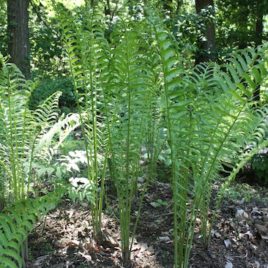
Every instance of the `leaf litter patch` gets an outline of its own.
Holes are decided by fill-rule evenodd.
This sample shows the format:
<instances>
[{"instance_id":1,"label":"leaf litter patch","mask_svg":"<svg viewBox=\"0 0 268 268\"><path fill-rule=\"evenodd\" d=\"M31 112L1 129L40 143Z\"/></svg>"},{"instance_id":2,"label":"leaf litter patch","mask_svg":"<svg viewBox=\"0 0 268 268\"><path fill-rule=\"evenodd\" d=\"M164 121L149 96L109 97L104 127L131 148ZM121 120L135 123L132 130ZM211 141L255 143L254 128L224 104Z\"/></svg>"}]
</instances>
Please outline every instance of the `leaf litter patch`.
<instances>
[{"instance_id":1,"label":"leaf litter patch","mask_svg":"<svg viewBox=\"0 0 268 268\"><path fill-rule=\"evenodd\" d=\"M90 211L86 204L78 205L72 204L67 200L62 202L60 206L40 222L29 237L29 246L30 250L28 268L99 267L121 267L120 236L117 215L109 211L116 211L116 204L111 200L108 213L103 215L103 229L105 238L101 245L96 244L93 238ZM216 221L213 225L210 244L208 248L204 248L200 235L198 225L195 229L194 242L190 262L190 267L195 268L205 267L218 268L268 268L268 216L267 189L258 187L258 200L243 201L225 198L221 208L217 214ZM172 203L171 199L172 195L169 183L157 182L149 188L149 192L145 196L141 219L137 231L132 252L132 267L139 268L173 268L173 225ZM134 205L133 220L135 219L136 213ZM261 202L259 200L266 200Z\"/></svg>"}]
</instances>

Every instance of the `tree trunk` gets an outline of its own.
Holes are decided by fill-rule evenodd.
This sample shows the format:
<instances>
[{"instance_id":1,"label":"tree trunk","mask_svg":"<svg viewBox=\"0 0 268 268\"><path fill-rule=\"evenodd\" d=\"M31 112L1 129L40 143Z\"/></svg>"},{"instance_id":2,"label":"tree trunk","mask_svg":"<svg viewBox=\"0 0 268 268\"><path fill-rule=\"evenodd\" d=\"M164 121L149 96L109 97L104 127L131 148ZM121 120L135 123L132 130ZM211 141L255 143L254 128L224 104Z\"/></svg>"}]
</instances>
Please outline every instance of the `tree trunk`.
<instances>
[{"instance_id":1,"label":"tree trunk","mask_svg":"<svg viewBox=\"0 0 268 268\"><path fill-rule=\"evenodd\" d=\"M214 22L209 19L208 20L205 24L205 29L203 33L203 34L205 38L206 39L202 40L199 39L197 43L198 49L198 51L196 55L196 64L198 64L202 62L210 61L214 61L216 58L216 50L215 31L215 27ZM202 10L207 10L210 5L214 11L214 1L212 0L195 0L195 5L197 14L200 14Z\"/></svg>"},{"instance_id":2,"label":"tree trunk","mask_svg":"<svg viewBox=\"0 0 268 268\"><path fill-rule=\"evenodd\" d=\"M106 16L111 16L111 12L112 14L111 9L110 0L106 0L106 3L104 11Z\"/></svg>"},{"instance_id":3,"label":"tree trunk","mask_svg":"<svg viewBox=\"0 0 268 268\"><path fill-rule=\"evenodd\" d=\"M11 57L11 62L16 64L20 69L27 79L30 77L30 61L29 54L30 56L29 35L29 29L28 25L29 17L28 9L29 5L29 0L7 0L7 19L8 25L7 29L8 41L8 51Z\"/></svg>"},{"instance_id":4,"label":"tree trunk","mask_svg":"<svg viewBox=\"0 0 268 268\"><path fill-rule=\"evenodd\" d=\"M260 45L262 44L263 34L263 28L264 30L263 21L263 13L261 13L257 16L256 21L256 37L255 42L256 46Z\"/></svg>"}]
</instances>

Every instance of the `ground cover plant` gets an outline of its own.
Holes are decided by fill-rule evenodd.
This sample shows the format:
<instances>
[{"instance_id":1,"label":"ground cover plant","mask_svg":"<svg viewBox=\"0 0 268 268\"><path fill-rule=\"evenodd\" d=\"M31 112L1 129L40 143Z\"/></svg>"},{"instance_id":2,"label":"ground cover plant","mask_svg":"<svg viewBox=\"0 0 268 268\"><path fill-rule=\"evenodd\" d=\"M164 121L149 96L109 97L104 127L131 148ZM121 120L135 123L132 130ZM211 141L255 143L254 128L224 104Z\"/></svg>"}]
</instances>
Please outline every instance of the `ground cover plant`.
<instances>
[{"instance_id":1,"label":"ground cover plant","mask_svg":"<svg viewBox=\"0 0 268 268\"><path fill-rule=\"evenodd\" d=\"M268 108L260 94L266 90L268 75L268 61L267 44L233 51L219 63L210 61L190 66L182 42L176 38L168 23L164 19L157 4L153 1L144 5L115 5L116 16L111 11L107 18L107 8L102 2L83 5L79 9L70 10L61 3L54 1L51 7L55 15L55 27L62 43L65 67L63 75L68 75L68 91L71 84L72 100L71 106L78 113L66 114L57 107L63 94L58 90L43 100L45 94L35 97L38 92L35 88L36 83L25 79L20 70L13 64L8 63L3 56L0 60L0 174L0 208L4 208L0 218L0 264L4 267L27 267L27 237L40 217L57 207L60 200L70 200L86 207L90 215L83 224L92 225L94 241L87 243L88 252L96 243L98 250L118 246L107 238L106 223L106 213L110 213L114 218L120 233L121 266L130 267L135 263L132 255L135 250L136 238L148 196L153 186L158 184L157 180L159 165L163 159L168 171L165 182L170 195L172 240L167 241L173 245L172 255L174 267L189 267L197 228L201 246L204 251L209 247L223 199L230 185L251 159L268 146L267 131ZM151 205L154 209L167 207L169 203L160 196ZM82 246L79 241L70 241L67 247L74 248ZM89 232L85 234L79 233L83 237L89 236ZM261 237L267 237L262 231Z\"/></svg>"}]
</instances>

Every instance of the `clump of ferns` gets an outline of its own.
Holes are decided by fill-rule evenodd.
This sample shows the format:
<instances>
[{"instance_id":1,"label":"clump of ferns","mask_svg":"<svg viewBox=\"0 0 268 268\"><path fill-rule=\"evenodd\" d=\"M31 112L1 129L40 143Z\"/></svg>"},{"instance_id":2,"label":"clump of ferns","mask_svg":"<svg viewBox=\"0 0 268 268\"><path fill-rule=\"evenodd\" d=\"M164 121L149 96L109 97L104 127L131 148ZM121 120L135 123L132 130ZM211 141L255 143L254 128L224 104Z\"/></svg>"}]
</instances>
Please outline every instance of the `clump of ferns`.
<instances>
[{"instance_id":1,"label":"clump of ferns","mask_svg":"<svg viewBox=\"0 0 268 268\"><path fill-rule=\"evenodd\" d=\"M6 187L3 192L4 196L1 196L1 201L4 200L6 205L25 200L29 197L30 187L33 182L34 184L32 173L32 165L35 157L39 155L40 151L44 149L45 145L41 144L42 137L47 133L51 126L57 119L56 113L58 100L61 94L56 93L50 98L37 110L33 114L28 108L28 103L31 92L31 82L25 80L22 74L15 65L4 62L0 71L0 96L1 100L0 107L0 120L1 124L0 133L0 170L3 175L4 181L3 186ZM27 244L27 240L21 250L23 256L26 251ZM34 150L38 147L38 151Z\"/></svg>"},{"instance_id":2,"label":"clump of ferns","mask_svg":"<svg viewBox=\"0 0 268 268\"><path fill-rule=\"evenodd\" d=\"M194 234L194 228L197 217L201 217L203 238L206 242L208 235L208 211L211 198L212 184L219 176L223 161L234 168L229 175L231 179L250 154L242 153L249 143L252 148L260 148L268 143L264 139L264 122L267 112L267 107L254 108L254 104L251 100L255 89L259 86L267 75L266 58L262 59L265 48L246 50L234 56L226 66L213 65L209 66L200 66L190 74L185 73L178 53L169 32L161 25L159 17L150 13L149 18L157 42L162 70L163 92L169 145L171 150L173 202L174 220L174 259L175 267L188 267L190 252Z\"/></svg>"},{"instance_id":3,"label":"clump of ferns","mask_svg":"<svg viewBox=\"0 0 268 268\"><path fill-rule=\"evenodd\" d=\"M201 161L202 169L198 175L197 179L202 181L208 190L206 198L202 197L205 205L203 212L207 214L202 216L203 228L203 236L208 238L208 232L206 236L206 231L208 223L208 212L211 189L211 182L217 178L224 167L221 163L226 163L229 167L234 167L241 166L240 162L244 163L245 155L247 151L247 159L250 151L263 146L266 143L264 134L267 127L265 122L267 115L267 107L264 106L256 108L256 103L253 101L256 88L260 86L265 78L267 78L267 58L263 57L265 48L256 49L248 49L233 55L226 65L220 67L225 70L220 72L219 67L216 66L215 72L211 79L216 82L216 86L220 93L220 95L216 97L210 113L214 116L208 115L210 111L204 111L203 116L204 120L214 120L214 127L208 131L212 134L210 138L209 145L205 152ZM236 171L235 167L230 172L231 178ZM202 134L206 131L201 129Z\"/></svg>"},{"instance_id":4,"label":"clump of ferns","mask_svg":"<svg viewBox=\"0 0 268 268\"><path fill-rule=\"evenodd\" d=\"M0 133L1 139L0 152L1 156L0 158L1 168L8 180L8 186L7 193L9 193L8 199L15 201L25 198L26 195L24 171L24 167L25 159L30 159L31 150L35 127L33 127L35 123L32 115L29 111L27 105L27 101L30 95L30 92L28 84L24 79L20 71L13 64L4 64L1 70L0 98L1 98L0 110L1 126Z\"/></svg>"},{"instance_id":5,"label":"clump of ferns","mask_svg":"<svg viewBox=\"0 0 268 268\"><path fill-rule=\"evenodd\" d=\"M149 181L154 175L154 169L157 158L158 148L156 145L158 134L158 107L157 82L156 75L152 70L152 63L150 57L146 53L149 46L149 42L138 28L146 27L143 21L133 23L127 20L122 19L117 23L118 30L112 38L118 41L116 46L113 51L113 56L111 60L110 72L107 79L107 84L105 92L105 100L109 108L107 114L108 138L110 169L110 174L116 188L119 207L119 214L121 241L122 258L125 266L130 265L131 252L134 236L141 210L142 201ZM148 171L145 186L140 198L137 219L132 229L131 214L133 201L136 195L137 187L137 179L145 171L140 163L142 152L145 146L148 159Z\"/></svg>"},{"instance_id":6,"label":"clump of ferns","mask_svg":"<svg viewBox=\"0 0 268 268\"><path fill-rule=\"evenodd\" d=\"M77 121L75 115L70 115L65 118L58 118L58 103L61 93L57 92L51 96L33 112L28 109L28 103L31 92L31 82L25 80L20 71L12 64L5 63L1 70L0 96L1 100L0 109L0 118L1 122L0 135L1 139L0 146L0 161L1 171L4 173L7 187L6 191L9 202L13 202L27 198L31 187L29 187L37 182L33 176L33 162L41 159L49 152L52 146L58 146L77 125ZM58 140L53 139L58 133Z\"/></svg>"},{"instance_id":7,"label":"clump of ferns","mask_svg":"<svg viewBox=\"0 0 268 268\"><path fill-rule=\"evenodd\" d=\"M148 15L159 54L159 78L162 90L162 107L165 113L166 125L168 132L168 141L171 151L173 200L174 206L174 231L175 267L187 267L194 231L195 220L200 214L203 221L203 235L207 230L207 213L211 192L211 186L221 167L221 161L227 161L234 165L231 161L246 141L241 139L253 135L249 130L257 115L255 110L248 103L249 93L252 89L252 77L255 82L266 73L256 61L259 57L247 53L242 56L238 55L233 67L229 67L227 71L217 65L209 67L202 67L190 74L186 73L173 41L168 33L160 23L161 19ZM97 150L102 148L101 143L96 131L98 123L105 122L107 128L102 132L108 135L107 147L102 152L107 152L111 162L111 175L114 179L118 194L120 213L123 258L125 263L129 262L130 256L129 231L131 204L135 191L137 175L141 172L138 163L141 146L145 141L141 134L144 130L141 118L143 103L143 89L149 90L143 80L147 73L142 71L142 63L137 55L141 54L138 47L136 38L140 31L126 31L122 29L122 34L112 36L111 40L117 40L119 44L110 51L103 36L103 29L99 30L97 24L102 25L99 20L95 20L93 14L87 27L69 25L69 19L64 18L63 29L72 74L76 87L77 99L83 109L87 110L88 120L83 121L81 110L80 115L83 131L85 137L93 137L93 143L86 139L85 145L88 153L88 159L96 159ZM99 166L95 165L88 177L98 185L99 179L97 175ZM106 91L103 95L103 88L111 88L110 93ZM104 115L105 119L98 119L98 115ZM252 66L258 66L260 71L256 71ZM101 210L92 209L101 215ZM95 208L102 202L95 202ZM128 25L127 29L134 29ZM140 126L138 133L136 126ZM108 63L111 58L112 64ZM208 88L212 91L207 93ZM80 92L81 87L84 91ZM137 109L133 110L134 105Z\"/></svg>"},{"instance_id":8,"label":"clump of ferns","mask_svg":"<svg viewBox=\"0 0 268 268\"><path fill-rule=\"evenodd\" d=\"M104 121L105 107L103 99L103 76L107 71L109 51L107 41L104 36L105 28L104 21L104 15L100 10L102 6L100 3L100 6L96 5L93 9L87 7L82 12L83 18L82 20L74 16L70 16L69 11L60 6L55 7L60 13L59 20L63 35L63 40L67 55L70 73L74 83L76 99L78 106L80 123L83 137L85 144L86 155L88 164L87 175L88 179L95 184L94 189L92 207L92 214L94 234L97 241L101 242L102 238L101 225L102 210L103 204L106 167L107 162L106 151L106 131L104 127ZM98 157L100 154L105 156L103 161L99 166Z\"/></svg>"}]
</instances>

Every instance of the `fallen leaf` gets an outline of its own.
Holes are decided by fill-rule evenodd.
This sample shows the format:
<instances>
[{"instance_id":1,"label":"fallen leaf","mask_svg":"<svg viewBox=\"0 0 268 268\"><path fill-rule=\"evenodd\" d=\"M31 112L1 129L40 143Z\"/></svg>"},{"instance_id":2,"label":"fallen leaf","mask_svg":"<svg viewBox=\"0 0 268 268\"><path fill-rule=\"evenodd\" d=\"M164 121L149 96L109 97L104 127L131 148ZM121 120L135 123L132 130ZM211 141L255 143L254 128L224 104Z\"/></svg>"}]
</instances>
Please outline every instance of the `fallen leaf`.
<instances>
[{"instance_id":1,"label":"fallen leaf","mask_svg":"<svg viewBox=\"0 0 268 268\"><path fill-rule=\"evenodd\" d=\"M230 239L226 239L225 238L224 243L227 249L228 248L232 245L232 243Z\"/></svg>"},{"instance_id":2,"label":"fallen leaf","mask_svg":"<svg viewBox=\"0 0 268 268\"><path fill-rule=\"evenodd\" d=\"M242 209L237 209L236 212L235 217L238 219L248 219L249 217L249 215Z\"/></svg>"},{"instance_id":3,"label":"fallen leaf","mask_svg":"<svg viewBox=\"0 0 268 268\"><path fill-rule=\"evenodd\" d=\"M83 252L80 252L78 253L88 261L90 261L88 262L92 261L92 257L90 255L82 253Z\"/></svg>"},{"instance_id":4,"label":"fallen leaf","mask_svg":"<svg viewBox=\"0 0 268 268\"><path fill-rule=\"evenodd\" d=\"M43 265L42 264L48 259L49 255L46 255L38 257L34 263L32 264L37 267L42 267Z\"/></svg>"},{"instance_id":5,"label":"fallen leaf","mask_svg":"<svg viewBox=\"0 0 268 268\"><path fill-rule=\"evenodd\" d=\"M262 239L267 240L268 240L268 225L255 224L255 226L259 234L261 235Z\"/></svg>"},{"instance_id":6,"label":"fallen leaf","mask_svg":"<svg viewBox=\"0 0 268 268\"><path fill-rule=\"evenodd\" d=\"M164 242L170 242L170 238L167 236L161 236L160 238L159 236L159 241Z\"/></svg>"},{"instance_id":7,"label":"fallen leaf","mask_svg":"<svg viewBox=\"0 0 268 268\"><path fill-rule=\"evenodd\" d=\"M221 234L215 230L213 229L212 228L211 235L212 237L219 238L221 237Z\"/></svg>"},{"instance_id":8,"label":"fallen leaf","mask_svg":"<svg viewBox=\"0 0 268 268\"><path fill-rule=\"evenodd\" d=\"M225 265L225 268L233 268L233 264L229 261L227 261Z\"/></svg>"},{"instance_id":9,"label":"fallen leaf","mask_svg":"<svg viewBox=\"0 0 268 268\"><path fill-rule=\"evenodd\" d=\"M260 268L260 263L258 261L254 261L256 262L254 263L256 268Z\"/></svg>"}]
</instances>

